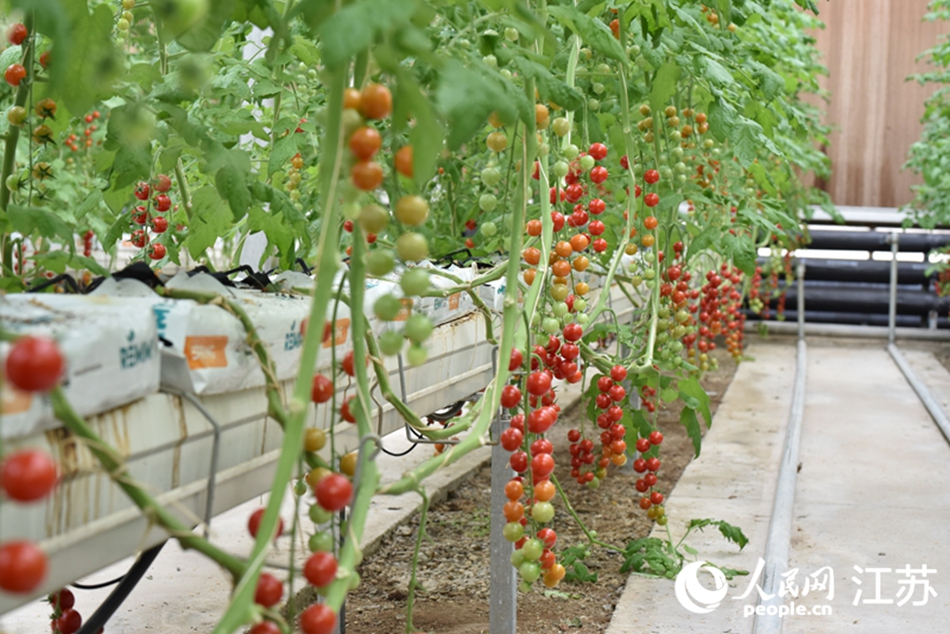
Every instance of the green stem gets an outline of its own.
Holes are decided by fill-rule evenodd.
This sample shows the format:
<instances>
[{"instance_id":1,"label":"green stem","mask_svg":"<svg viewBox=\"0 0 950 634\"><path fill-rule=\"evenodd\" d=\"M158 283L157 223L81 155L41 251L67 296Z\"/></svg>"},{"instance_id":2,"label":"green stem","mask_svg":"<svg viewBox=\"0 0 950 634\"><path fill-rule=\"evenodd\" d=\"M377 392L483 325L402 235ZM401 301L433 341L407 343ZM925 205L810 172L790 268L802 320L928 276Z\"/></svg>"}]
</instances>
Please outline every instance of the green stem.
<instances>
[{"instance_id":1,"label":"green stem","mask_svg":"<svg viewBox=\"0 0 950 634\"><path fill-rule=\"evenodd\" d=\"M425 492L424 488L420 488L418 492L422 499L422 505L420 513L420 522L411 563L411 575L409 586L407 601L406 618L407 618L406 629L407 634L411 634L416 631L413 622L413 612L415 596L415 592L417 587L417 576L418 560L422 542L425 536L425 529L430 501Z\"/></svg>"},{"instance_id":2,"label":"green stem","mask_svg":"<svg viewBox=\"0 0 950 634\"><path fill-rule=\"evenodd\" d=\"M112 479L146 515L167 530L186 549L193 549L206 555L227 570L235 581L245 572L245 566L239 559L213 545L202 537L191 532L191 528L162 506L127 475L125 463L121 456L101 439L82 417L77 414L60 388L56 387L49 395L56 416L72 434L84 441L87 448L95 456Z\"/></svg>"},{"instance_id":3,"label":"green stem","mask_svg":"<svg viewBox=\"0 0 950 634\"><path fill-rule=\"evenodd\" d=\"M338 264L339 222L336 190L342 163L342 123L341 118L345 75L341 70L328 71L328 122L320 171L325 209L317 250L318 263L309 323L301 355L300 371L290 403L284 439L269 499L249 561L249 567L238 583L227 610L215 629L213 634L229 634L249 622L257 583L272 536L276 529L281 502L289 484L297 457L302 452L305 417L308 410L314 370L333 287L333 281Z\"/></svg>"},{"instance_id":4,"label":"green stem","mask_svg":"<svg viewBox=\"0 0 950 634\"><path fill-rule=\"evenodd\" d=\"M0 210L6 211L9 204L11 193L7 185L8 178L13 172L15 165L17 146L20 133L20 126L11 126L8 130L4 151L2 167L0 174ZM34 11L28 11L24 23L30 35L25 42L23 59L27 72L27 76L18 86L13 105L22 107L26 104L31 88L33 75L34 30ZM12 269L13 259L13 249L8 242L9 238L8 234L4 233L0 237L0 250L2 250L3 266L8 270ZM24 271L20 270L21 276Z\"/></svg>"}]
</instances>

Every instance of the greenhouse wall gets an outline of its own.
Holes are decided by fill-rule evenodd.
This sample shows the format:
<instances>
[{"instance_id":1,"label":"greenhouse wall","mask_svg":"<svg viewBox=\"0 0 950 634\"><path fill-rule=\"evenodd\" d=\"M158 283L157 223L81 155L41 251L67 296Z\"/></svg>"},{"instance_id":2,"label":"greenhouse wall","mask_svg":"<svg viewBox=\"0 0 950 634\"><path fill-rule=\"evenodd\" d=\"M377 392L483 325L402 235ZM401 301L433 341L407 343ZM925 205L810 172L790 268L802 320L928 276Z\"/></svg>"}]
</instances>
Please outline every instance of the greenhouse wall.
<instances>
[{"instance_id":1,"label":"greenhouse wall","mask_svg":"<svg viewBox=\"0 0 950 634\"><path fill-rule=\"evenodd\" d=\"M911 186L920 182L919 177L901 169L911 145L920 138L923 102L934 90L906 80L911 74L927 72L928 65L914 60L921 51L936 44L938 37L950 28L946 22L923 22L929 0L836 0L820 3L820 16L827 28L815 34L830 76L822 79L822 87L832 93L825 121L836 129L829 136L830 146L824 149L832 159L832 177L823 187L838 205L893 207L905 205L911 201Z\"/></svg>"}]
</instances>

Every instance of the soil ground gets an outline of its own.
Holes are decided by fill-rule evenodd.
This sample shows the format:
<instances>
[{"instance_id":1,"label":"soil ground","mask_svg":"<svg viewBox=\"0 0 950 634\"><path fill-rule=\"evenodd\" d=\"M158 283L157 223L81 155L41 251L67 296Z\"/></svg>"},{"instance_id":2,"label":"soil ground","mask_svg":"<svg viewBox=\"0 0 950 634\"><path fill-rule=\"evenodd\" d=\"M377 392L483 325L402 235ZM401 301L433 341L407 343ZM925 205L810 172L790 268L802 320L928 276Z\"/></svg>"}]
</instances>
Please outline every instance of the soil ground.
<instances>
[{"instance_id":1,"label":"soil ground","mask_svg":"<svg viewBox=\"0 0 950 634\"><path fill-rule=\"evenodd\" d=\"M482 467L460 488L430 510L427 531L421 550L418 578L424 589L418 592L413 615L416 629L431 634L488 634L490 467ZM543 592L544 586L538 582L532 592L518 596L518 631L522 634L552 634L558 632L598 634L606 630L627 578L619 570L622 560L604 549L595 547L585 562L600 577L596 583L563 583L554 591ZM418 518L396 530L361 566L362 586L348 597L346 609L346 630L363 634L401 634L405 632L405 610L411 557L418 528ZM605 542L622 546L634 539L648 535L653 523L635 503L635 472L611 467L611 473L598 490L582 489L569 476L569 454L566 433L584 414L577 406L563 416L554 439L557 474L581 519ZM665 436L661 454L662 464L658 489L668 494L693 456L692 444L679 422L680 405L660 411L659 426ZM713 413L735 373L735 364L722 349L715 350L720 369L707 374L703 382L712 399ZM557 550L586 542L582 532L558 501L558 513L552 526L559 533Z\"/></svg>"}]
</instances>

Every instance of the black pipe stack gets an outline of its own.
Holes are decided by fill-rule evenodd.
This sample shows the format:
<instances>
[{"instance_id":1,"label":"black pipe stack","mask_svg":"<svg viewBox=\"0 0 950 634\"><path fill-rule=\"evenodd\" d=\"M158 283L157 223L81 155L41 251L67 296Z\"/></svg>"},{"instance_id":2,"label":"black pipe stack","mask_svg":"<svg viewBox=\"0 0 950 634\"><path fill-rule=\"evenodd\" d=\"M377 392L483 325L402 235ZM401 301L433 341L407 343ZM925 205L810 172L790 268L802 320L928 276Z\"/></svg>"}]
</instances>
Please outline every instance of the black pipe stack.
<instances>
[{"instance_id":1,"label":"black pipe stack","mask_svg":"<svg viewBox=\"0 0 950 634\"><path fill-rule=\"evenodd\" d=\"M807 322L883 326L888 325L889 291L891 265L890 261L805 258L805 316ZM934 276L925 274L930 264L902 262L898 263L897 326L929 328L933 314L937 315L937 328L950 328L950 297L939 298L934 291ZM891 250L888 231L842 231L814 230L808 248L818 250L875 252ZM914 252L926 254L950 243L950 234L900 233L899 252ZM796 320L797 287L793 281L786 289L786 320ZM777 302L772 300L773 313ZM749 319L757 319L756 315L750 314Z\"/></svg>"}]
</instances>

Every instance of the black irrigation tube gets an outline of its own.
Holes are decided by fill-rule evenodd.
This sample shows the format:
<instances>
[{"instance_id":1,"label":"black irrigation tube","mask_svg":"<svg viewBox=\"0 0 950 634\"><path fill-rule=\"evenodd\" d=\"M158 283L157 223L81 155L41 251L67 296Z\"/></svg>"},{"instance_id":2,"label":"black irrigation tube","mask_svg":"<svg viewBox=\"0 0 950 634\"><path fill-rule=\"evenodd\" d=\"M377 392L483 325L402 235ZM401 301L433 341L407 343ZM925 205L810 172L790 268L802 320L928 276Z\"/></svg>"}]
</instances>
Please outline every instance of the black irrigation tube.
<instances>
[{"instance_id":1,"label":"black irrigation tube","mask_svg":"<svg viewBox=\"0 0 950 634\"><path fill-rule=\"evenodd\" d=\"M126 574L121 579L116 587L94 613L91 617L86 620L77 634L94 634L100 630L113 615L140 581L167 542L163 542L142 552Z\"/></svg>"}]
</instances>

